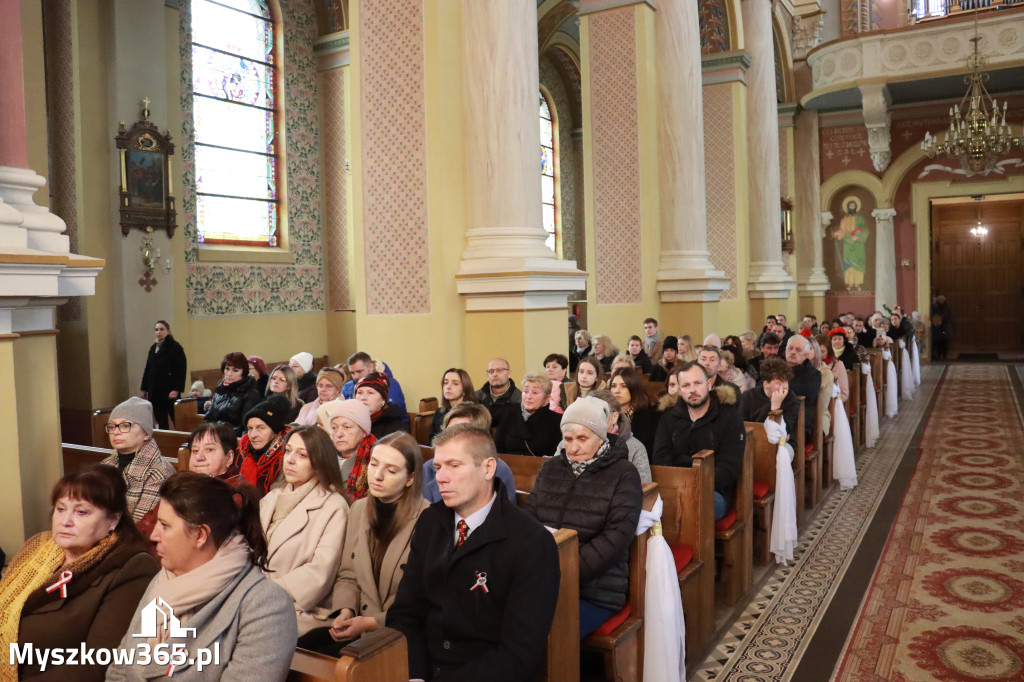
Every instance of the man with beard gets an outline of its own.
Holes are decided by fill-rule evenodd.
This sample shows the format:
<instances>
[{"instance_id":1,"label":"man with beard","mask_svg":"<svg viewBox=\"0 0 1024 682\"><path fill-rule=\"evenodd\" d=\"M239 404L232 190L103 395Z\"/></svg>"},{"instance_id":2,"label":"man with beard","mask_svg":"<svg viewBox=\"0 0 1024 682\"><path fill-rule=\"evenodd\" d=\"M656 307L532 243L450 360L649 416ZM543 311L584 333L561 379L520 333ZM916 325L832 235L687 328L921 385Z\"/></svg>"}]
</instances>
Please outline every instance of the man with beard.
<instances>
[{"instance_id":1,"label":"man with beard","mask_svg":"<svg viewBox=\"0 0 1024 682\"><path fill-rule=\"evenodd\" d=\"M705 369L709 376L710 388L715 389L719 387L727 387L735 392L735 403L738 403L741 391L737 385L722 378L718 374L721 367L722 357L720 348L713 346L707 345L702 348L698 358L699 364Z\"/></svg>"},{"instance_id":2,"label":"man with beard","mask_svg":"<svg viewBox=\"0 0 1024 682\"><path fill-rule=\"evenodd\" d=\"M745 437L743 421L739 412L735 392L723 386L712 390L707 371L698 362L687 362L676 370L680 399L661 419L656 434L651 464L671 466L691 467L693 455L707 448L715 452L714 511L716 521L724 517L734 502L736 483L741 472Z\"/></svg>"},{"instance_id":3,"label":"man with beard","mask_svg":"<svg viewBox=\"0 0 1024 682\"><path fill-rule=\"evenodd\" d=\"M487 369L488 385L476 391L476 401L488 408L492 417L492 427L497 428L506 412L515 412L519 410L522 399L521 391L515 385L510 376L510 366L507 360L500 358L495 358L488 363Z\"/></svg>"}]
</instances>

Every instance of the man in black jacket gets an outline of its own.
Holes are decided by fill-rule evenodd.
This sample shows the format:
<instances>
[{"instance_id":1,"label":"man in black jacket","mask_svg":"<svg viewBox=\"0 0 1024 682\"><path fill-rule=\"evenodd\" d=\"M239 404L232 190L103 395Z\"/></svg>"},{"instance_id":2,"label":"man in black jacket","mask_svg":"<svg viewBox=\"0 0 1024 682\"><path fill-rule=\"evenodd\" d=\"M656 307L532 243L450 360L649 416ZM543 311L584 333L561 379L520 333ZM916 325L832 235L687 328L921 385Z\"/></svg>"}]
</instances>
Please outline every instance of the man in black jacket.
<instances>
[{"instance_id":1,"label":"man in black jacket","mask_svg":"<svg viewBox=\"0 0 1024 682\"><path fill-rule=\"evenodd\" d=\"M799 400L789 389L789 382L793 375L793 371L787 363L780 358L774 357L765 360L762 364L759 385L742 394L740 405L741 421L762 423L770 416L776 416L781 411L788 435L795 440L799 416Z\"/></svg>"},{"instance_id":2,"label":"man in black jacket","mask_svg":"<svg viewBox=\"0 0 1024 682\"><path fill-rule=\"evenodd\" d=\"M435 438L434 468L442 500L423 512L416 525L405 570L395 600L387 612L386 625L402 632L408 642L409 678L424 680L442 679L448 682L515 682L536 678L542 659L558 596L560 576L557 547L550 532L510 501L495 483L496 452L488 432L469 424L461 424L448 428Z\"/></svg>"},{"instance_id":3,"label":"man in black jacket","mask_svg":"<svg viewBox=\"0 0 1024 682\"><path fill-rule=\"evenodd\" d=\"M475 392L476 401L488 408L491 414L493 428L498 428L506 413L514 413L519 410L522 398L521 391L515 385L510 376L510 366L507 360L500 358L495 358L488 363L487 370L488 384Z\"/></svg>"},{"instance_id":4,"label":"man in black jacket","mask_svg":"<svg viewBox=\"0 0 1024 682\"><path fill-rule=\"evenodd\" d=\"M736 403L736 393L727 388L711 389L710 378L704 368L696 362L684 363L676 372L681 400L666 412L660 421L656 436L651 464L690 467L693 455L705 449L713 450L715 457L715 485L714 504L716 521L724 517L733 503L736 483L741 471L744 452L745 431Z\"/></svg>"},{"instance_id":5,"label":"man in black jacket","mask_svg":"<svg viewBox=\"0 0 1024 682\"><path fill-rule=\"evenodd\" d=\"M710 388L715 389L722 387L727 388L735 393L733 404L738 404L741 391L737 385L721 378L718 373L721 365L721 351L718 347L712 346L704 346L701 351L698 357L698 362L706 371L709 377L710 384Z\"/></svg>"},{"instance_id":6,"label":"man in black jacket","mask_svg":"<svg viewBox=\"0 0 1024 682\"><path fill-rule=\"evenodd\" d=\"M810 359L813 355L813 351L808 340L801 336L795 336L790 338L786 348L786 360L793 371L793 377L789 383L790 391L804 398L804 408L805 444L812 444L814 440L814 430L817 401L821 386L821 372L811 364ZM789 432L795 437L795 432Z\"/></svg>"}]
</instances>

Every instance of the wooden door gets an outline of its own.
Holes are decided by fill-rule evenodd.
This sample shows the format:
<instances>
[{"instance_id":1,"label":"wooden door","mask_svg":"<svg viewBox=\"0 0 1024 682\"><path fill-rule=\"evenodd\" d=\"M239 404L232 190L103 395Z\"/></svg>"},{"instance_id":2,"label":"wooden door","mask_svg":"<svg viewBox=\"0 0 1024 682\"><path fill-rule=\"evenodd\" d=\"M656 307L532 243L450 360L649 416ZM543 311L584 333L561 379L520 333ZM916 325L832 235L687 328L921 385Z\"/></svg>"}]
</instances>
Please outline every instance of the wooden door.
<instances>
[{"instance_id":1,"label":"wooden door","mask_svg":"<svg viewBox=\"0 0 1024 682\"><path fill-rule=\"evenodd\" d=\"M1024 201L1006 201L934 206L932 213L932 233L933 249L932 272L933 295L944 294L951 307L954 323L953 337L950 349L951 357L960 352L1020 352L1024 347ZM983 224L990 231L981 242L970 235L970 229L976 225L979 207Z\"/></svg>"}]
</instances>

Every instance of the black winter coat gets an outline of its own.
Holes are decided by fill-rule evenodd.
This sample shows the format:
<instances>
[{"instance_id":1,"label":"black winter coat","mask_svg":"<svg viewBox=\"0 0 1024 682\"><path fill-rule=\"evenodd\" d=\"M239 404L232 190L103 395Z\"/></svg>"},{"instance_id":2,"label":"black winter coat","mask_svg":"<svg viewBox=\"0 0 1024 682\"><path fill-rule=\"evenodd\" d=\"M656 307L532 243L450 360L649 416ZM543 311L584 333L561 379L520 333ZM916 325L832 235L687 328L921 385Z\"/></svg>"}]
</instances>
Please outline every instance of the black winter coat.
<instances>
[{"instance_id":1,"label":"black winter coat","mask_svg":"<svg viewBox=\"0 0 1024 682\"><path fill-rule=\"evenodd\" d=\"M768 417L771 412L771 398L765 393L763 382L742 394L740 404L741 417L744 422L752 422L763 423ZM787 394L780 408L790 441L795 445L796 441L799 415L799 399L792 391Z\"/></svg>"},{"instance_id":2,"label":"black winter coat","mask_svg":"<svg viewBox=\"0 0 1024 682\"><path fill-rule=\"evenodd\" d=\"M714 479L715 490L724 496L731 506L735 491L736 483L742 469L745 444L745 429L733 390L725 386L711 390L707 412L695 422L691 419L688 406L684 400L680 400L664 413L658 428L651 464L669 466L692 467L692 456L705 449L714 451L715 474Z\"/></svg>"},{"instance_id":3,"label":"black winter coat","mask_svg":"<svg viewBox=\"0 0 1024 682\"><path fill-rule=\"evenodd\" d=\"M579 567L580 599L605 609L618 611L626 604L629 585L628 550L634 536L642 507L642 484L635 466L628 461L626 442L610 434L608 451L586 468L579 477L574 476L568 459L563 455L553 457L544 463L524 504L524 509L546 526L576 530L579 538Z\"/></svg>"},{"instance_id":4,"label":"black winter coat","mask_svg":"<svg viewBox=\"0 0 1024 682\"><path fill-rule=\"evenodd\" d=\"M652 406L648 408L640 410L629 416L633 434L644 446L646 451L650 453L654 450L656 435L662 415L662 413L658 411L656 406Z\"/></svg>"},{"instance_id":5,"label":"black winter coat","mask_svg":"<svg viewBox=\"0 0 1024 682\"><path fill-rule=\"evenodd\" d=\"M242 380L225 385L220 381L213 394L210 405L203 419L208 422L224 422L235 426L237 432L240 436L245 430L245 426L242 422L244 417L262 398L257 391L255 379L249 375L245 375Z\"/></svg>"},{"instance_id":6,"label":"black winter coat","mask_svg":"<svg viewBox=\"0 0 1024 682\"><path fill-rule=\"evenodd\" d=\"M806 358L801 364L793 367L793 377L789 382L790 392L796 395L804 397L805 436L808 443L812 442L814 437L813 433L817 408L817 401L821 386L821 372L812 366ZM795 430L790 432L795 438L796 434Z\"/></svg>"},{"instance_id":7,"label":"black winter coat","mask_svg":"<svg viewBox=\"0 0 1024 682\"><path fill-rule=\"evenodd\" d=\"M489 384L475 392L476 401L485 406L491 414L492 420L492 428L498 429L505 416L518 414L521 402L521 390L516 387L514 381L510 379L508 390L496 399L491 396Z\"/></svg>"},{"instance_id":8,"label":"black winter coat","mask_svg":"<svg viewBox=\"0 0 1024 682\"><path fill-rule=\"evenodd\" d=\"M587 345L585 348L581 349L575 346L575 343L572 343L568 359L570 363L569 372L571 374L575 373L578 367L580 360L590 354L592 349L592 345Z\"/></svg>"},{"instance_id":9,"label":"black winter coat","mask_svg":"<svg viewBox=\"0 0 1024 682\"><path fill-rule=\"evenodd\" d=\"M484 522L470 534L463 546L455 548L455 514L440 501L422 512L414 531L404 574L395 599L386 616L386 625L402 632L408 643L409 678L450 682L516 682L537 679L558 596L560 573L556 544L551 534L510 500L500 484L496 483L496 499ZM482 578L486 589L473 589Z\"/></svg>"},{"instance_id":10,"label":"black winter coat","mask_svg":"<svg viewBox=\"0 0 1024 682\"><path fill-rule=\"evenodd\" d=\"M517 404L515 413L509 411L504 417L497 429L495 440L498 453L540 456L550 456L554 454L561 440L560 424L562 415L551 411L546 404L539 408L526 420L522 419L521 409Z\"/></svg>"},{"instance_id":11,"label":"black winter coat","mask_svg":"<svg viewBox=\"0 0 1024 682\"><path fill-rule=\"evenodd\" d=\"M302 377L297 380L297 389L299 397L304 403L308 403L317 399L318 395L316 386L317 374L311 371L305 373Z\"/></svg>"},{"instance_id":12,"label":"black winter coat","mask_svg":"<svg viewBox=\"0 0 1024 682\"><path fill-rule=\"evenodd\" d=\"M146 391L150 401L170 401L169 392L178 391L181 395L185 390L186 369L187 359L183 348L171 335L167 335L158 353L155 342L149 350L145 368L141 383L141 390Z\"/></svg>"},{"instance_id":13,"label":"black winter coat","mask_svg":"<svg viewBox=\"0 0 1024 682\"><path fill-rule=\"evenodd\" d=\"M396 404L388 402L381 415L376 419L372 421L371 428L372 435L378 440L392 433L399 432L409 432L406 422L401 419L402 411Z\"/></svg>"},{"instance_id":14,"label":"black winter coat","mask_svg":"<svg viewBox=\"0 0 1024 682\"><path fill-rule=\"evenodd\" d=\"M649 375L652 370L652 362L645 350L642 349L636 356L631 356L633 360L636 369L644 374Z\"/></svg>"}]
</instances>

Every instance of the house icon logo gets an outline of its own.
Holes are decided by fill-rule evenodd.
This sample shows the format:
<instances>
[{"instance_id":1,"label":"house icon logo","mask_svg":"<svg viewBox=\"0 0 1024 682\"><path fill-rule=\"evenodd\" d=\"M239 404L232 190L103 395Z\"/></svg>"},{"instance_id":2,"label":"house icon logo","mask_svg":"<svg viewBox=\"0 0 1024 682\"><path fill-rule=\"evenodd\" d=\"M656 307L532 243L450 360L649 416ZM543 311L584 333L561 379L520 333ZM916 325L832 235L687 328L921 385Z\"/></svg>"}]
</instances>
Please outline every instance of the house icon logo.
<instances>
[{"instance_id":1,"label":"house icon logo","mask_svg":"<svg viewBox=\"0 0 1024 682\"><path fill-rule=\"evenodd\" d=\"M132 635L136 638L156 638L159 632L166 631L166 637L160 639L166 639L178 637L195 637L196 628L185 628L181 627L179 620L174 614L171 606L165 602L161 597L154 599L143 608L141 618L141 632Z\"/></svg>"}]
</instances>

